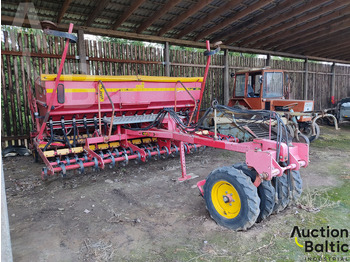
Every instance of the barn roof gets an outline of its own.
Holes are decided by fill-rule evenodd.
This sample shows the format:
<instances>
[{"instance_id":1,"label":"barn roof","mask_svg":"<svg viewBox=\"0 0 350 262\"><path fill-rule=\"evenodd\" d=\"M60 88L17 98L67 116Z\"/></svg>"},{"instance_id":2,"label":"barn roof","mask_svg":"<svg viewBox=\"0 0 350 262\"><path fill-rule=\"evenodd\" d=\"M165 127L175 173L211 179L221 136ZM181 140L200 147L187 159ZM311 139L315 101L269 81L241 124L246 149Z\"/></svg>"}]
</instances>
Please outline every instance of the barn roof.
<instances>
[{"instance_id":1,"label":"barn roof","mask_svg":"<svg viewBox=\"0 0 350 262\"><path fill-rule=\"evenodd\" d=\"M237 51L258 53L350 63L350 1L340 0L233 0L229 1L219 0L65 0L35 0L28 4L26 8L24 3L20 4L21 0L17 1L3 0L1 4L2 24L13 24L14 17L26 9L29 14L24 22L24 26L29 26L31 19L47 20L57 22L59 30L67 30L69 23L74 23L74 29L83 29L85 33L118 37L156 42L168 42L173 44L203 47L206 39L212 42L222 41L225 48Z\"/></svg>"}]
</instances>

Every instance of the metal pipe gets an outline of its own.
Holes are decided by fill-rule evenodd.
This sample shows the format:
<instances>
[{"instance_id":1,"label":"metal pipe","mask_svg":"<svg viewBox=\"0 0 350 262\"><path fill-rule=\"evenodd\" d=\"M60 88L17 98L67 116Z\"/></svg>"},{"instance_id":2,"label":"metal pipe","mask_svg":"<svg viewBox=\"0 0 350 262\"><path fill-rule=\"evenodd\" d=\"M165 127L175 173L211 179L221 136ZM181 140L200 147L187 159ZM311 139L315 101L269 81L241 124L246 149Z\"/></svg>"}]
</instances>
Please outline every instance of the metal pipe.
<instances>
[{"instance_id":1,"label":"metal pipe","mask_svg":"<svg viewBox=\"0 0 350 262\"><path fill-rule=\"evenodd\" d=\"M110 138L113 125L113 121L115 110L114 104L105 87L101 80L99 80L100 85L101 85L105 92L111 104L112 108L112 112L110 126L108 136L108 140L107 140L108 142ZM119 89L117 92L120 91ZM99 111L100 113L100 110Z\"/></svg>"}]
</instances>

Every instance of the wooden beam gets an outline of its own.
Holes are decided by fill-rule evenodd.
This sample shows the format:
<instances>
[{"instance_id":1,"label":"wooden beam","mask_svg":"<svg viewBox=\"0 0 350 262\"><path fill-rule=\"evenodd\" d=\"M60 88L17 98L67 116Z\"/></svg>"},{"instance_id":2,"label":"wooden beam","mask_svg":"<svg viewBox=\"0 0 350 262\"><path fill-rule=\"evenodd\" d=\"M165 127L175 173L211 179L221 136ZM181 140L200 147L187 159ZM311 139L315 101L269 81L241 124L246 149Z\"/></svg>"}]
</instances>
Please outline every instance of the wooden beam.
<instances>
[{"instance_id":1,"label":"wooden beam","mask_svg":"<svg viewBox=\"0 0 350 262\"><path fill-rule=\"evenodd\" d=\"M146 1L147 0L134 0L131 6L125 10L123 14L120 18L116 20L112 27L113 30L115 30L124 22L129 18L132 14L142 3Z\"/></svg>"},{"instance_id":2,"label":"wooden beam","mask_svg":"<svg viewBox=\"0 0 350 262\"><path fill-rule=\"evenodd\" d=\"M167 4L166 4L158 11L151 17L141 24L136 31L136 33L140 34L141 33L156 21L166 13L177 4L182 1L180 0L169 0Z\"/></svg>"},{"instance_id":3,"label":"wooden beam","mask_svg":"<svg viewBox=\"0 0 350 262\"><path fill-rule=\"evenodd\" d=\"M164 60L165 64L165 76L170 76L170 55L169 42L165 42L164 54L165 62Z\"/></svg>"},{"instance_id":4,"label":"wooden beam","mask_svg":"<svg viewBox=\"0 0 350 262\"><path fill-rule=\"evenodd\" d=\"M229 53L228 49L225 49L224 52L224 105L228 105L229 99L230 99L229 90Z\"/></svg>"},{"instance_id":5,"label":"wooden beam","mask_svg":"<svg viewBox=\"0 0 350 262\"><path fill-rule=\"evenodd\" d=\"M240 0L232 0L234 1L230 1L221 7L210 13L201 19L189 26L188 26L175 37L180 39L195 30L200 28L208 23L212 22L210 21L212 20L219 16L223 13L226 12L232 8L235 7L243 1Z\"/></svg>"},{"instance_id":6,"label":"wooden beam","mask_svg":"<svg viewBox=\"0 0 350 262\"><path fill-rule=\"evenodd\" d=\"M320 16L325 13L332 11L337 8L341 7L345 5L348 5L348 2L345 2L341 0L340 0L328 5L323 7L315 11L310 12L306 13L302 16L293 20L292 22L286 23L283 24L272 29L268 29L267 31L262 32L258 35L257 36L253 36L239 43L243 46L249 45L247 46L252 46L253 43L261 41L263 39L267 39L278 33L280 33L286 30L294 27L300 24L305 23L306 23L311 20ZM310 2L314 5L310 6L309 4L305 5L308 7L306 11L302 11L303 13L312 9L315 7L315 2ZM318 3L323 1L320 0L316 1L318 2ZM328 2L330 1L325 1Z\"/></svg>"},{"instance_id":7,"label":"wooden beam","mask_svg":"<svg viewBox=\"0 0 350 262\"><path fill-rule=\"evenodd\" d=\"M74 29L75 32L80 29L84 31L85 34L90 34L102 36L107 36L128 39L146 41L152 42L159 43L169 42L169 44L192 47L200 48L205 49L205 43L179 39L169 38L150 35L145 35L127 32L124 32L108 29L97 28L80 26L75 26ZM229 49L230 51L246 53L263 54L270 54L274 56L279 56L286 57L303 59L308 58L311 60L331 62L350 64L350 61L339 59L331 59L320 57L311 56L307 56L300 54L265 50L224 45L220 45L222 49ZM31 27L28 19L21 20L19 21L9 16L1 16L2 24L6 24L10 25L16 22L21 22L21 25L17 26ZM58 30L62 31L67 32L69 24L58 24ZM39 26L39 21L30 21L34 23L37 22Z\"/></svg>"},{"instance_id":8,"label":"wooden beam","mask_svg":"<svg viewBox=\"0 0 350 262\"><path fill-rule=\"evenodd\" d=\"M339 53L348 53L349 48L350 44L350 40L346 41L348 42L342 42L338 44L328 46L328 49L325 48L325 49L318 50L314 52L308 52L312 55L321 55L325 57L339 55Z\"/></svg>"},{"instance_id":9,"label":"wooden beam","mask_svg":"<svg viewBox=\"0 0 350 262\"><path fill-rule=\"evenodd\" d=\"M273 38L265 39L263 43L264 43L262 47L277 46L298 38L301 36L305 37L309 34L313 34L317 31L321 30L325 27L333 24L342 20L343 16L350 13L350 5L349 7L339 10L315 20L302 25L291 29L287 31L282 34L276 35ZM287 39L288 41L284 41Z\"/></svg>"},{"instance_id":10,"label":"wooden beam","mask_svg":"<svg viewBox=\"0 0 350 262\"><path fill-rule=\"evenodd\" d=\"M69 6L72 1L73 0L65 0L60 11L59 11L57 19L57 23L61 23L63 17L67 10Z\"/></svg>"},{"instance_id":11,"label":"wooden beam","mask_svg":"<svg viewBox=\"0 0 350 262\"><path fill-rule=\"evenodd\" d=\"M243 10L238 12L231 17L226 19L222 22L219 24L208 29L204 30L199 34L197 36L194 41L198 41L215 32L231 24L236 21L237 21L255 11L273 2L273 0L261 0L256 3L250 6Z\"/></svg>"},{"instance_id":12,"label":"wooden beam","mask_svg":"<svg viewBox=\"0 0 350 262\"><path fill-rule=\"evenodd\" d=\"M102 11L106 8L110 1L111 0L101 0L97 2L97 4L93 10L95 10L88 16L88 20L85 22L85 26L91 26L95 19L100 16Z\"/></svg>"},{"instance_id":13,"label":"wooden beam","mask_svg":"<svg viewBox=\"0 0 350 262\"><path fill-rule=\"evenodd\" d=\"M256 16L253 18L241 24L240 24L231 30L231 29L224 32L214 37L213 42L220 41L226 39L231 36L235 35L242 30L246 32L249 30L248 27L252 28L252 25L256 24L260 24L275 17L277 13L281 12L285 9L289 9L293 8L294 5L298 4L298 1L292 0L287 0L282 3L280 2L276 3L276 5L272 8L267 10L261 14Z\"/></svg>"},{"instance_id":14,"label":"wooden beam","mask_svg":"<svg viewBox=\"0 0 350 262\"><path fill-rule=\"evenodd\" d=\"M332 74L331 77L331 103L333 107L335 104L335 63L333 63L331 69Z\"/></svg>"},{"instance_id":15,"label":"wooden beam","mask_svg":"<svg viewBox=\"0 0 350 262\"><path fill-rule=\"evenodd\" d=\"M271 56L272 55L268 54L266 60L266 64L265 62L266 67L270 66L271 62Z\"/></svg>"},{"instance_id":16,"label":"wooden beam","mask_svg":"<svg viewBox=\"0 0 350 262\"><path fill-rule=\"evenodd\" d=\"M326 37L335 32L348 29L349 28L350 18L348 18L343 20L339 23L331 26L327 28L322 31L317 32L306 37L303 36L298 39L293 39L295 40L287 44L282 45L277 48L280 50L288 50L292 49L296 47L298 48L301 45L305 43L310 42L313 40L318 39L322 39L322 37Z\"/></svg>"},{"instance_id":17,"label":"wooden beam","mask_svg":"<svg viewBox=\"0 0 350 262\"><path fill-rule=\"evenodd\" d=\"M211 2L213 0L201 0L196 4L192 6L185 12L179 16L174 20L168 24L159 31L158 36L162 36L167 32L173 28L177 25L183 22L189 17L203 8Z\"/></svg>"},{"instance_id":18,"label":"wooden beam","mask_svg":"<svg viewBox=\"0 0 350 262\"><path fill-rule=\"evenodd\" d=\"M84 31L80 29L79 31L78 29L78 47L79 61L79 65L80 73L83 74L87 74L87 68L86 55L87 57L86 51L84 37Z\"/></svg>"},{"instance_id":19,"label":"wooden beam","mask_svg":"<svg viewBox=\"0 0 350 262\"><path fill-rule=\"evenodd\" d=\"M346 29L338 33L338 32L331 34L326 35L328 36L321 36L320 38L312 40L306 43L301 46L298 46L293 49L298 50L299 50L305 53L311 54L317 52L321 50L327 49L331 50L336 51L335 45L336 46L342 45L345 42L349 42L350 38L350 32Z\"/></svg>"},{"instance_id":20,"label":"wooden beam","mask_svg":"<svg viewBox=\"0 0 350 262\"><path fill-rule=\"evenodd\" d=\"M306 100L308 99L308 58L306 58L304 64L304 71L303 92L303 99Z\"/></svg>"},{"instance_id":21,"label":"wooden beam","mask_svg":"<svg viewBox=\"0 0 350 262\"><path fill-rule=\"evenodd\" d=\"M231 37L225 41L225 44L229 44L235 42L237 42L243 39L247 39L256 34L260 34L263 31L275 25L282 23L287 20L311 9L316 8L314 7L329 1L327 0L314 0L310 2L309 2L304 5L291 10L291 11L281 14L278 15L274 18L270 20L265 23L263 23L252 29L248 31L232 37Z\"/></svg>"}]
</instances>

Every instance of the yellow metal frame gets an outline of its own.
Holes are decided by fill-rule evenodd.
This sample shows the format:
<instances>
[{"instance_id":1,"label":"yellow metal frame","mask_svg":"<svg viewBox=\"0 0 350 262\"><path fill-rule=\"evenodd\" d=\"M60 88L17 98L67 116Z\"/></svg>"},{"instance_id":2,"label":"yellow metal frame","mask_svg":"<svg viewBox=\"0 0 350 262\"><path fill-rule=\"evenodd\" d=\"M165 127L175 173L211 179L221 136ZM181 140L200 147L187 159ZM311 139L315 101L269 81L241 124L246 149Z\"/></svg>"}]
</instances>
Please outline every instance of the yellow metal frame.
<instances>
[{"instance_id":1,"label":"yellow metal frame","mask_svg":"<svg viewBox=\"0 0 350 262\"><path fill-rule=\"evenodd\" d=\"M118 76L111 76L89 75L83 75L78 74L74 75L60 75L60 81L98 81L100 80L104 82L129 82L133 81L154 82L176 82L180 81L184 83L189 82L203 82L203 77L175 77L153 76L134 75ZM56 74L41 74L41 81L55 81L57 76Z\"/></svg>"}]
</instances>

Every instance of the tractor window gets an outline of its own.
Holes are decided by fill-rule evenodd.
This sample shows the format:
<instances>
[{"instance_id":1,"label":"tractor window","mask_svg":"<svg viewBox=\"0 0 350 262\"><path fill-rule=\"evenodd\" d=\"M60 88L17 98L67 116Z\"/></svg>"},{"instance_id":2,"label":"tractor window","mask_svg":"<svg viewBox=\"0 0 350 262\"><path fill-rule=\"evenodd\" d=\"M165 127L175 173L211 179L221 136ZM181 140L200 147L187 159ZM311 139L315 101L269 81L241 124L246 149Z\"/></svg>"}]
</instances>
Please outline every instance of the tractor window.
<instances>
[{"instance_id":1,"label":"tractor window","mask_svg":"<svg viewBox=\"0 0 350 262\"><path fill-rule=\"evenodd\" d=\"M264 81L263 96L264 98L279 97L283 97L283 74L280 72L266 72L264 75Z\"/></svg>"},{"instance_id":2,"label":"tractor window","mask_svg":"<svg viewBox=\"0 0 350 262\"><path fill-rule=\"evenodd\" d=\"M237 75L236 78L235 95L235 97L240 97L244 96L245 88L245 76L244 74L242 75Z\"/></svg>"},{"instance_id":3,"label":"tractor window","mask_svg":"<svg viewBox=\"0 0 350 262\"><path fill-rule=\"evenodd\" d=\"M260 96L262 76L260 73L259 75L255 75L255 95Z\"/></svg>"}]
</instances>

